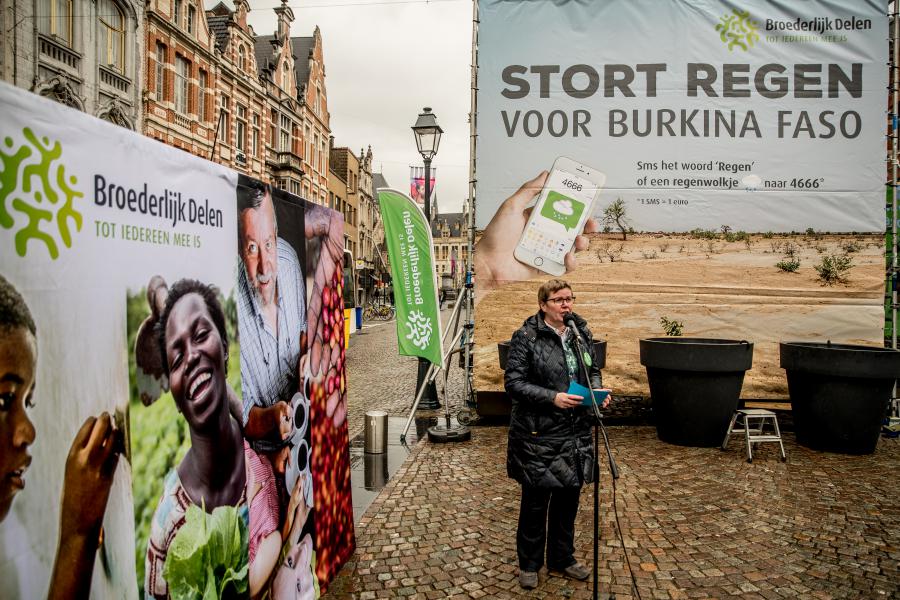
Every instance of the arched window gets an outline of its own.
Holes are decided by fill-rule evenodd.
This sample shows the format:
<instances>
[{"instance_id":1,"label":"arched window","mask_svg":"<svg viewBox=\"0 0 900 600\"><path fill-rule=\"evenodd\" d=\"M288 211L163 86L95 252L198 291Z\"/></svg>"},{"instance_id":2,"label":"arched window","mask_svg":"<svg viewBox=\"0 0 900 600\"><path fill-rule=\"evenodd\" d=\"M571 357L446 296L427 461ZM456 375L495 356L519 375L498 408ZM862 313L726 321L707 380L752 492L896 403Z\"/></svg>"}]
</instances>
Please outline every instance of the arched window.
<instances>
[{"instance_id":1,"label":"arched window","mask_svg":"<svg viewBox=\"0 0 900 600\"><path fill-rule=\"evenodd\" d=\"M42 33L54 36L60 41L64 42L67 46L72 47L73 41L73 0L38 0L38 18L39 28Z\"/></svg>"},{"instance_id":2,"label":"arched window","mask_svg":"<svg viewBox=\"0 0 900 600\"><path fill-rule=\"evenodd\" d=\"M238 49L238 54L239 58L238 63L239 69L242 71L246 71L246 56L245 47L241 44Z\"/></svg>"},{"instance_id":3,"label":"arched window","mask_svg":"<svg viewBox=\"0 0 900 600\"><path fill-rule=\"evenodd\" d=\"M99 55L100 63L113 68L124 73L125 63L125 15L113 0L99 0L98 4L99 26Z\"/></svg>"}]
</instances>

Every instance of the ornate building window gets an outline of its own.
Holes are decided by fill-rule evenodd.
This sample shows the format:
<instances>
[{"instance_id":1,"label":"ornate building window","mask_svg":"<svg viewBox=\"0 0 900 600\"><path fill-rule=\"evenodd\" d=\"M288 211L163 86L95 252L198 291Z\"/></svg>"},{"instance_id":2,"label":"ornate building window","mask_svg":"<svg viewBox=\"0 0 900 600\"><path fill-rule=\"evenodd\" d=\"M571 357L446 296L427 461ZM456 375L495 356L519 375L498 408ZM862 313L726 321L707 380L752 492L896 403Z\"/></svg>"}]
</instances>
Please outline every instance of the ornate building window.
<instances>
[{"instance_id":1,"label":"ornate building window","mask_svg":"<svg viewBox=\"0 0 900 600\"><path fill-rule=\"evenodd\" d=\"M238 64L240 72L246 72L246 53L244 45L239 45L238 50Z\"/></svg>"},{"instance_id":2,"label":"ornate building window","mask_svg":"<svg viewBox=\"0 0 900 600\"><path fill-rule=\"evenodd\" d=\"M198 85L199 89L198 98L198 119L201 123L207 121L207 93L206 89L208 84L208 76L206 70L199 70L199 80Z\"/></svg>"},{"instance_id":3,"label":"ornate building window","mask_svg":"<svg viewBox=\"0 0 900 600\"><path fill-rule=\"evenodd\" d=\"M229 143L230 135L230 98L227 96L221 96L221 111L219 123L219 134L218 139L224 144Z\"/></svg>"},{"instance_id":4,"label":"ornate building window","mask_svg":"<svg viewBox=\"0 0 900 600\"><path fill-rule=\"evenodd\" d=\"M174 8L173 12L174 22L178 27L182 27L182 0L174 0Z\"/></svg>"},{"instance_id":5,"label":"ornate building window","mask_svg":"<svg viewBox=\"0 0 900 600\"><path fill-rule=\"evenodd\" d=\"M64 42L67 46L72 47L73 41L73 0L38 0L38 17L39 29L42 33L54 36L60 41Z\"/></svg>"},{"instance_id":6,"label":"ornate building window","mask_svg":"<svg viewBox=\"0 0 900 600\"><path fill-rule=\"evenodd\" d=\"M196 16L197 12L195 7L193 5L189 5L187 13L187 30L189 34L195 34L196 22L197 21Z\"/></svg>"},{"instance_id":7,"label":"ornate building window","mask_svg":"<svg viewBox=\"0 0 900 600\"><path fill-rule=\"evenodd\" d=\"M290 118L286 115L281 115L280 141L279 146L279 152L286 152L291 151L291 136L292 124Z\"/></svg>"},{"instance_id":8,"label":"ornate building window","mask_svg":"<svg viewBox=\"0 0 900 600\"><path fill-rule=\"evenodd\" d=\"M245 153L246 149L247 119L246 121L246 107L240 104L236 104L236 122L235 120L236 133L235 148L241 153Z\"/></svg>"},{"instance_id":9,"label":"ornate building window","mask_svg":"<svg viewBox=\"0 0 900 600\"><path fill-rule=\"evenodd\" d=\"M155 88L155 92L157 101L161 101L164 100L165 84L166 46L159 42L156 43Z\"/></svg>"},{"instance_id":10,"label":"ornate building window","mask_svg":"<svg viewBox=\"0 0 900 600\"><path fill-rule=\"evenodd\" d=\"M252 120L251 143L250 151L252 156L258 156L259 152L260 124L260 116L256 113L252 113Z\"/></svg>"},{"instance_id":11,"label":"ornate building window","mask_svg":"<svg viewBox=\"0 0 900 600\"><path fill-rule=\"evenodd\" d=\"M189 88L190 62L180 55L176 55L175 103L175 107L176 111L182 114L187 114L189 110L188 102Z\"/></svg>"},{"instance_id":12,"label":"ornate building window","mask_svg":"<svg viewBox=\"0 0 900 600\"><path fill-rule=\"evenodd\" d=\"M121 72L125 71L125 16L119 7L111 0L98 0L100 42L99 47L99 57L101 64L111 67Z\"/></svg>"},{"instance_id":13,"label":"ornate building window","mask_svg":"<svg viewBox=\"0 0 900 600\"><path fill-rule=\"evenodd\" d=\"M269 134L268 143L271 148L276 149L276 129L278 125L278 113L275 109L271 109L270 112L269 130Z\"/></svg>"}]
</instances>

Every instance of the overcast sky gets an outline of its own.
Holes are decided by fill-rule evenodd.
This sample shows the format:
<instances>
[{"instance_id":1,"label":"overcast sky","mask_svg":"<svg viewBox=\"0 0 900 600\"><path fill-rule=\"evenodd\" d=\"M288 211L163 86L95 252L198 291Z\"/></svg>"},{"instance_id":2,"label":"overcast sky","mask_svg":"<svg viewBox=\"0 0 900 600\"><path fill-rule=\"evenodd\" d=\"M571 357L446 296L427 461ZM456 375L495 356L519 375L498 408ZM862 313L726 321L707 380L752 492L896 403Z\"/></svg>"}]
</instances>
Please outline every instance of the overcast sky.
<instances>
[{"instance_id":1,"label":"overcast sky","mask_svg":"<svg viewBox=\"0 0 900 600\"><path fill-rule=\"evenodd\" d=\"M422 160L417 151L411 127L424 106L431 107L444 131L438 153L432 164L437 170L436 190L440 212L459 212L468 194L470 75L472 27L472 0L292 0L288 3L295 15L291 36L311 36L317 24L323 36L327 94L335 145L348 147L355 153L371 144L373 151L375 172L381 170L390 185L409 193L409 165L422 166ZM273 8L281 4L276 0L250 0L249 22L257 35L272 35L277 27Z\"/></svg>"}]
</instances>

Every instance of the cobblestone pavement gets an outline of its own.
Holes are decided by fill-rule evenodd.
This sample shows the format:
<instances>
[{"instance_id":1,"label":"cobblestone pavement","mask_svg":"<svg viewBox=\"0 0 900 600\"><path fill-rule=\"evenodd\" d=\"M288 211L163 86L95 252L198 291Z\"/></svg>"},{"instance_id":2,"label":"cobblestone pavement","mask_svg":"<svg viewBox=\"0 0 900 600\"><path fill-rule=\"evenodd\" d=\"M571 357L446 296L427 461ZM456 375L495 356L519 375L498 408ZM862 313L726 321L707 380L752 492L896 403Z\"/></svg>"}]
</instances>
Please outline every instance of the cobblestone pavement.
<instances>
[{"instance_id":1,"label":"cobblestone pavement","mask_svg":"<svg viewBox=\"0 0 900 600\"><path fill-rule=\"evenodd\" d=\"M348 425L350 440L362 433L364 426L364 416L367 411L376 409L385 411L391 416L409 416L416 389L417 359L399 355L395 321L383 322L365 323L362 331L353 334L347 352L348 396ZM453 356L454 364L450 367L447 387L452 411L462 408L463 373L456 363L458 354ZM443 414L443 408L438 411L416 411L420 415ZM451 310L443 310L442 316L445 326L451 315ZM440 391L443 387L443 378L438 379L439 397L443 403ZM445 340L446 347L451 340Z\"/></svg>"},{"instance_id":2,"label":"cobblestone pavement","mask_svg":"<svg viewBox=\"0 0 900 600\"><path fill-rule=\"evenodd\" d=\"M876 453L864 457L814 452L795 444L793 433L785 433L788 462L779 462L776 444L759 444L753 464L745 462L742 445L735 439L727 450L678 447L658 441L653 426L617 426L608 428L620 475L615 502L630 564L642 599L717 598L900 598L900 440L880 439ZM420 441L364 515L357 528L357 551L328 589L325 598L591 598L591 582L576 582L540 572L541 585L531 593L518 588L514 541L520 490L505 474L506 426L473 426L471 442L439 445ZM407 416L414 384L415 360L397 357L395 333L392 324L372 328L352 342L349 355L351 436L362 431L362 414L370 408L385 408L390 414ZM609 472L605 464L601 478L600 597L612 591L619 598L637 598L616 532ZM583 491L576 529L577 559L591 565L593 495L590 486Z\"/></svg>"},{"instance_id":3,"label":"cobblestone pavement","mask_svg":"<svg viewBox=\"0 0 900 600\"><path fill-rule=\"evenodd\" d=\"M786 434L787 464L779 461L773 445L762 445L753 465L746 462L739 443L726 450L677 447L658 441L653 427L610 427L610 436L619 469L617 508L628 554L643 599L715 598L896 598L900 592L900 498L897 493L900 440L881 440L875 454L860 457L815 452L796 445L792 434ZM442 445L421 441L362 518L357 530L357 552L329 588L327 598L591 598L590 584L541 574L541 586L528 594L518 588L515 558L515 531L519 497L518 486L505 475L506 426L474 427L471 442ZM613 592L619 598L636 598L619 541L615 538L610 477L605 468L601 478L601 592ZM584 488L576 530L577 558L589 565L592 554L592 489Z\"/></svg>"}]
</instances>

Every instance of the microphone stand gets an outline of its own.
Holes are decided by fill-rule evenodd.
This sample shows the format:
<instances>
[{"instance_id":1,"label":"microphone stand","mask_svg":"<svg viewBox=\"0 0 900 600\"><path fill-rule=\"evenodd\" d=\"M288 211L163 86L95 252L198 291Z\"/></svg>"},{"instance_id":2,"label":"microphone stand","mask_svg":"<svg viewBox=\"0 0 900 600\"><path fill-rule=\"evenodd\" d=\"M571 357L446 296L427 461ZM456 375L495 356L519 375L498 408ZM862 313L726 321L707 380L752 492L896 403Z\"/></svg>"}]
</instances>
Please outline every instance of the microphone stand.
<instances>
[{"instance_id":1,"label":"microphone stand","mask_svg":"<svg viewBox=\"0 0 900 600\"><path fill-rule=\"evenodd\" d=\"M579 363L591 394L592 407L594 418L593 435L594 439L593 492L593 526L594 530L593 541L593 600L598 600L599 588L598 575L599 553L599 481L600 477L599 458L599 435L601 431L612 476L615 480L619 478L618 470L610 448L607 432L602 421L602 417L591 382L590 375L584 360L585 346L580 333L574 323L569 326L573 330ZM615 595L610 593L609 598L614 599Z\"/></svg>"}]
</instances>

